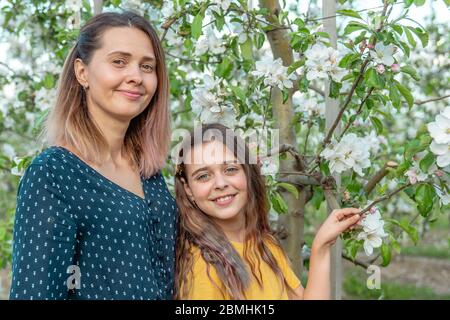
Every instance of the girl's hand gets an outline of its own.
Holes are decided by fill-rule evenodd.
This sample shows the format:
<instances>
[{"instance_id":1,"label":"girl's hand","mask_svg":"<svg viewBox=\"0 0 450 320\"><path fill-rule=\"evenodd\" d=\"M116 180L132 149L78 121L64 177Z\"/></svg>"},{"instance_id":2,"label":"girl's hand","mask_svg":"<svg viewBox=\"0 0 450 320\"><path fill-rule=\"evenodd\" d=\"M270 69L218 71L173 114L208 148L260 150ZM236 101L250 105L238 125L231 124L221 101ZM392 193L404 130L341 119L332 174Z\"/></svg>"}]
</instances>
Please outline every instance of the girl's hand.
<instances>
[{"instance_id":1,"label":"girl's hand","mask_svg":"<svg viewBox=\"0 0 450 320\"><path fill-rule=\"evenodd\" d=\"M359 221L361 217L358 213L362 210L358 208L344 208L333 210L331 213L319 229L314 239L313 243L313 247L319 250L328 248L336 242L338 236L342 233L347 230L352 230L356 225Z\"/></svg>"}]
</instances>

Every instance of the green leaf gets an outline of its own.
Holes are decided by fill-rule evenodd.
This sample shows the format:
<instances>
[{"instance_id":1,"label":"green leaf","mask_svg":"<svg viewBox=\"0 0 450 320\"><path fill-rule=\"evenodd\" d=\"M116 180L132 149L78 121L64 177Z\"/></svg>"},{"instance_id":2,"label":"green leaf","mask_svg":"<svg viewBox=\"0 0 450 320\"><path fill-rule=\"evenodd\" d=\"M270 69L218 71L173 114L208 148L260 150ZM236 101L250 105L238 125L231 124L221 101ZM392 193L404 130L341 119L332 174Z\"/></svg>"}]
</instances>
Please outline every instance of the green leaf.
<instances>
[{"instance_id":1,"label":"green leaf","mask_svg":"<svg viewBox=\"0 0 450 320\"><path fill-rule=\"evenodd\" d=\"M413 48L416 48L416 42L413 37L409 29L408 28L404 28L405 32L407 38L409 43L410 43Z\"/></svg>"},{"instance_id":2,"label":"green leaf","mask_svg":"<svg viewBox=\"0 0 450 320\"><path fill-rule=\"evenodd\" d=\"M305 64L305 59L302 59L298 60L291 64L288 68L288 74L290 74Z\"/></svg>"},{"instance_id":3,"label":"green leaf","mask_svg":"<svg viewBox=\"0 0 450 320\"><path fill-rule=\"evenodd\" d=\"M330 35L328 33L324 32L316 32L315 35L318 36L323 37L329 39L330 39Z\"/></svg>"},{"instance_id":4,"label":"green leaf","mask_svg":"<svg viewBox=\"0 0 450 320\"><path fill-rule=\"evenodd\" d=\"M342 84L343 83L334 82L336 81L331 81L330 85L330 89L329 96L331 98L339 98L340 88L341 90Z\"/></svg>"},{"instance_id":5,"label":"green leaf","mask_svg":"<svg viewBox=\"0 0 450 320\"><path fill-rule=\"evenodd\" d=\"M430 167L435 161L435 155L431 152L430 152L419 162L419 166L421 170L425 173L427 173Z\"/></svg>"},{"instance_id":6,"label":"green leaf","mask_svg":"<svg viewBox=\"0 0 450 320\"><path fill-rule=\"evenodd\" d=\"M298 199L299 195L297 188L293 185L289 183L286 183L282 182L277 184L278 186L283 188L292 194L293 194L296 199Z\"/></svg>"},{"instance_id":7,"label":"green leaf","mask_svg":"<svg viewBox=\"0 0 450 320\"><path fill-rule=\"evenodd\" d=\"M405 73L411 76L414 80L418 81L420 80L420 76L419 76L414 68L410 66L403 66L405 67L401 67L401 72Z\"/></svg>"},{"instance_id":8,"label":"green leaf","mask_svg":"<svg viewBox=\"0 0 450 320\"><path fill-rule=\"evenodd\" d=\"M231 88L234 94L243 102L247 101L246 100L246 95L244 91L241 87L237 86L231 86Z\"/></svg>"},{"instance_id":9,"label":"green leaf","mask_svg":"<svg viewBox=\"0 0 450 320\"><path fill-rule=\"evenodd\" d=\"M399 109L400 105L400 95L398 90L395 85L391 85L389 88L389 96L391 100L393 106L397 109Z\"/></svg>"},{"instance_id":10,"label":"green leaf","mask_svg":"<svg viewBox=\"0 0 450 320\"><path fill-rule=\"evenodd\" d=\"M204 10L201 10L195 17L192 24L191 29L191 34L194 39L198 40L198 39L202 33L202 25L204 17Z\"/></svg>"},{"instance_id":11,"label":"green leaf","mask_svg":"<svg viewBox=\"0 0 450 320\"><path fill-rule=\"evenodd\" d=\"M342 10L337 10L336 13L346 16L348 16L363 20L362 18L356 11L348 9L340 9Z\"/></svg>"},{"instance_id":12,"label":"green leaf","mask_svg":"<svg viewBox=\"0 0 450 320\"><path fill-rule=\"evenodd\" d=\"M414 4L417 6L421 6L425 4L425 0L414 0Z\"/></svg>"},{"instance_id":13,"label":"green leaf","mask_svg":"<svg viewBox=\"0 0 450 320\"><path fill-rule=\"evenodd\" d=\"M358 30L365 29L363 30L368 30L367 26L366 25L356 21L352 21L345 27L344 31L344 35L346 35L354 32Z\"/></svg>"},{"instance_id":14,"label":"green leaf","mask_svg":"<svg viewBox=\"0 0 450 320\"><path fill-rule=\"evenodd\" d=\"M286 88L284 88L282 92L283 102L283 104L286 103L287 99L288 100L290 92L290 90Z\"/></svg>"},{"instance_id":15,"label":"green leaf","mask_svg":"<svg viewBox=\"0 0 450 320\"><path fill-rule=\"evenodd\" d=\"M272 197L271 198L271 202L274 209L274 210L280 214L287 213L288 211L288 207L286 203L282 197L278 192L274 192Z\"/></svg>"},{"instance_id":16,"label":"green leaf","mask_svg":"<svg viewBox=\"0 0 450 320\"><path fill-rule=\"evenodd\" d=\"M434 199L436 195L435 189L430 185L428 184L421 184L417 187L415 195L415 201L420 214L424 217L427 217L428 215L432 209L434 204Z\"/></svg>"},{"instance_id":17,"label":"green leaf","mask_svg":"<svg viewBox=\"0 0 450 320\"><path fill-rule=\"evenodd\" d=\"M370 119L375 128L377 134L380 135L382 133L383 129L383 125L382 123L377 117L371 116Z\"/></svg>"},{"instance_id":18,"label":"green leaf","mask_svg":"<svg viewBox=\"0 0 450 320\"><path fill-rule=\"evenodd\" d=\"M414 28L415 27L409 27L407 28L416 34L416 35L420 40L423 48L425 48L428 44L429 39L429 35L427 31L422 29L418 27Z\"/></svg>"},{"instance_id":19,"label":"green leaf","mask_svg":"<svg viewBox=\"0 0 450 320\"><path fill-rule=\"evenodd\" d=\"M398 226L405 232L406 232L415 245L417 244L419 237L418 231L417 230L414 226L410 225L408 221L406 220L399 221L392 219L387 219L385 220Z\"/></svg>"},{"instance_id":20,"label":"green leaf","mask_svg":"<svg viewBox=\"0 0 450 320\"><path fill-rule=\"evenodd\" d=\"M382 264L380 264L384 267L388 266L391 260L391 251L390 247L386 244L383 243L381 247Z\"/></svg>"},{"instance_id":21,"label":"green leaf","mask_svg":"<svg viewBox=\"0 0 450 320\"><path fill-rule=\"evenodd\" d=\"M404 34L403 33L403 28L399 25L392 25L392 27L391 25L392 29L400 35Z\"/></svg>"},{"instance_id":22,"label":"green leaf","mask_svg":"<svg viewBox=\"0 0 450 320\"><path fill-rule=\"evenodd\" d=\"M414 103L414 99L409 89L404 86L398 82L396 82L395 85L401 94L405 99L408 104L409 108L411 108L412 107Z\"/></svg>"},{"instance_id":23,"label":"green leaf","mask_svg":"<svg viewBox=\"0 0 450 320\"><path fill-rule=\"evenodd\" d=\"M374 68L369 68L366 73L365 76L367 85L370 87L378 88L382 88L383 86L383 84L381 78L378 74Z\"/></svg>"},{"instance_id":24,"label":"green leaf","mask_svg":"<svg viewBox=\"0 0 450 320\"><path fill-rule=\"evenodd\" d=\"M401 48L407 57L411 56L410 55L410 49L407 43L403 42L404 41L399 41L399 44Z\"/></svg>"},{"instance_id":25,"label":"green leaf","mask_svg":"<svg viewBox=\"0 0 450 320\"><path fill-rule=\"evenodd\" d=\"M233 69L233 64L229 59L225 57L222 61L217 68L215 72L216 76L223 78L228 78L228 77Z\"/></svg>"},{"instance_id":26,"label":"green leaf","mask_svg":"<svg viewBox=\"0 0 450 320\"><path fill-rule=\"evenodd\" d=\"M241 51L242 55L243 58L247 60L253 60L253 59L252 41L250 37L247 37L247 39L244 43L240 44Z\"/></svg>"},{"instance_id":27,"label":"green leaf","mask_svg":"<svg viewBox=\"0 0 450 320\"><path fill-rule=\"evenodd\" d=\"M51 89L53 88L55 83L55 79L53 75L48 73L47 73L44 78L43 80L43 84L46 89Z\"/></svg>"},{"instance_id":28,"label":"green leaf","mask_svg":"<svg viewBox=\"0 0 450 320\"><path fill-rule=\"evenodd\" d=\"M255 37L255 44L257 49L260 49L263 45L265 41L266 37L265 39L265 34L263 33L258 33Z\"/></svg>"},{"instance_id":29,"label":"green leaf","mask_svg":"<svg viewBox=\"0 0 450 320\"><path fill-rule=\"evenodd\" d=\"M339 62L338 66L342 68L346 68L352 64L354 62L360 59L360 55L358 54L352 53L348 53L350 54L346 54Z\"/></svg>"}]
</instances>

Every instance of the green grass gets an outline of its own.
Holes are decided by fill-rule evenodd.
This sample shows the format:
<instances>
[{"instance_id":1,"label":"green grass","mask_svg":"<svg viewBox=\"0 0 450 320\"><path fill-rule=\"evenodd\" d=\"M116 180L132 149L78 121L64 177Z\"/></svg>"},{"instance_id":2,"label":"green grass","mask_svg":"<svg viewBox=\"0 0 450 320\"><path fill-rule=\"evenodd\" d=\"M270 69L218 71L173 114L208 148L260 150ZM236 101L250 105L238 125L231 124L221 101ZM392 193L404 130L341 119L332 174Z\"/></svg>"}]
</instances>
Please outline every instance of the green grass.
<instances>
[{"instance_id":1,"label":"green grass","mask_svg":"<svg viewBox=\"0 0 450 320\"><path fill-rule=\"evenodd\" d=\"M402 247L401 252L402 255L411 256L426 257L442 259L450 259L450 248L447 246L443 247L439 247L432 245L424 245L420 246L420 244L417 246Z\"/></svg>"},{"instance_id":2,"label":"green grass","mask_svg":"<svg viewBox=\"0 0 450 320\"><path fill-rule=\"evenodd\" d=\"M431 288L423 287L417 287L413 285L394 283L396 282L389 282L381 283L381 288L371 290L367 288L366 283L367 276L364 274L360 274L352 272L346 275L344 280L343 287L344 290L348 299L373 300L381 299L386 300L450 300L450 295L440 295L435 293Z\"/></svg>"}]
</instances>

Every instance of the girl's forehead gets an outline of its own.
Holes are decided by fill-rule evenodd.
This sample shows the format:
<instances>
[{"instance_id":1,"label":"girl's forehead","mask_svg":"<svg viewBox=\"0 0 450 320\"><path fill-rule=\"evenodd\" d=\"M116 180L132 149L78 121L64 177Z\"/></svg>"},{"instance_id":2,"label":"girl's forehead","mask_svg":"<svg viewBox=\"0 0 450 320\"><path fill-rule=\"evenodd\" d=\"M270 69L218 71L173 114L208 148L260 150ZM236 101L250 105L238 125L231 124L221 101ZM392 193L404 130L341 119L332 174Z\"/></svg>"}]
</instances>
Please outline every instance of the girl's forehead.
<instances>
[{"instance_id":1,"label":"girl's forehead","mask_svg":"<svg viewBox=\"0 0 450 320\"><path fill-rule=\"evenodd\" d=\"M236 162L237 160L233 152L225 145L221 142L217 141L213 141L211 142L207 142L193 146L187 154L184 160L185 164L201 165L205 165L222 164L226 162Z\"/></svg>"}]
</instances>

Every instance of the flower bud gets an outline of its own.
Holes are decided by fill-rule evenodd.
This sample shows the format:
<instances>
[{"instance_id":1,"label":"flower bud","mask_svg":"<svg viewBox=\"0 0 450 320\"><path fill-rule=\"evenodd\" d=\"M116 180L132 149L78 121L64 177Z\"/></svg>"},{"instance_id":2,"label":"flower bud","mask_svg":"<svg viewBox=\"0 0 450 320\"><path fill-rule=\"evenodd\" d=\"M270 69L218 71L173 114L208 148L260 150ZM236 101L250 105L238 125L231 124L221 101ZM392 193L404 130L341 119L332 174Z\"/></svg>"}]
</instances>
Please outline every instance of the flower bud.
<instances>
[{"instance_id":1,"label":"flower bud","mask_svg":"<svg viewBox=\"0 0 450 320\"><path fill-rule=\"evenodd\" d=\"M396 73L400 72L400 65L398 64L392 64L391 68L392 72Z\"/></svg>"},{"instance_id":2,"label":"flower bud","mask_svg":"<svg viewBox=\"0 0 450 320\"><path fill-rule=\"evenodd\" d=\"M376 67L376 69L377 73L382 74L385 72L385 66L382 64L378 64Z\"/></svg>"}]
</instances>

